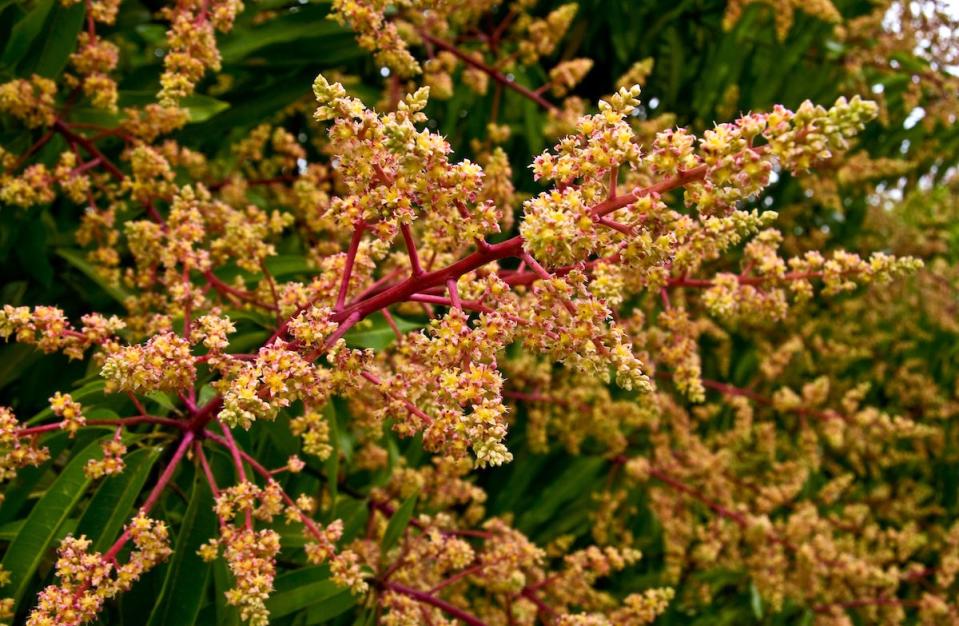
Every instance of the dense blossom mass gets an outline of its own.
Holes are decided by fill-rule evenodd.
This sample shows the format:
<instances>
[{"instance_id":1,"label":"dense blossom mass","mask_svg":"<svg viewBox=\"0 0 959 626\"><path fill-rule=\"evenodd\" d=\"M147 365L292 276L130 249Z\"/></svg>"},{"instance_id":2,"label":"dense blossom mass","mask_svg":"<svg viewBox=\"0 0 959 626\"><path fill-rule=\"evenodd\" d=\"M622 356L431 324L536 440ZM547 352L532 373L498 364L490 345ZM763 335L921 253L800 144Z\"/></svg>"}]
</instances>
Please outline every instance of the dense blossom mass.
<instances>
[{"instance_id":1,"label":"dense blossom mass","mask_svg":"<svg viewBox=\"0 0 959 626\"><path fill-rule=\"evenodd\" d=\"M148 82L123 31L132 18L118 0L63 1L50 10L79 17L61 68L14 76L0 85L0 114L25 142L0 143L0 201L3 215L65 215L75 227L58 254L110 297L100 313L32 301L4 287L0 337L24 349L83 365L79 382L61 378L37 414L26 401L0 407L0 477L9 488L0 520L18 525L0 568L1 616L29 626L75 626L115 616L118 596L166 578L149 620L223 621L225 613L260 626L302 610L313 621L353 607L368 624L627 626L690 619L730 594L747 593L754 619L773 613L802 624L958 624L959 523L952 520L954 473L956 394L952 354L924 363L923 346L955 337L955 179L931 142L915 160L870 155L866 146L904 99L884 96L887 56L926 63L904 97L936 124L955 124L955 48L942 41L951 21L935 8L919 15L897 1L849 22L829 0L772 2L775 41L788 39L799 8L845 52L844 97L736 113L737 91L715 94L729 121L679 125L644 93L655 59L631 60L594 105L578 94L599 66L565 42L585 36L575 4L333 0L324 29L350 29L359 47L372 54L386 86L380 95L339 69L316 75L311 96L262 117L234 141L205 150L189 136L206 102L229 90L242 52L284 41L277 26L301 8L247 7L237 0L179 1L156 11L163 26L149 97L125 91ZM825 206L866 234L846 248L801 224L810 206ZM453 124L436 125L444 106L468 97L490 114L466 146ZM720 17L723 27L745 33L757 2L734 0ZM320 585L329 602L308 610L289 585ZM916 171L923 183L884 196L885 180ZM545 148L517 160L517 133L534 133ZM785 179L802 190L778 204L775 192ZM508 121L511 98L522 103L522 123ZM198 584L177 582L190 569L206 573Z\"/></svg>"}]
</instances>

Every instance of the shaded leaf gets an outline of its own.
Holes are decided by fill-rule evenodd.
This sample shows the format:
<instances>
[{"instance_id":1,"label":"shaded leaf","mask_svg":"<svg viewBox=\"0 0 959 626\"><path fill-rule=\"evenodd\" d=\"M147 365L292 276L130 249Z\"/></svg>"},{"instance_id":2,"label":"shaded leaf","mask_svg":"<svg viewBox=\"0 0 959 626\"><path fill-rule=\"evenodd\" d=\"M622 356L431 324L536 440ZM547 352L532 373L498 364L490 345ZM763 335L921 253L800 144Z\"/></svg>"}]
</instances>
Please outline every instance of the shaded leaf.
<instances>
[{"instance_id":1,"label":"shaded leaf","mask_svg":"<svg viewBox=\"0 0 959 626\"><path fill-rule=\"evenodd\" d=\"M330 573L327 566L307 568L286 573L278 577L275 584L276 590L266 604L272 619L276 619L300 611L341 593L344 589L329 579Z\"/></svg>"},{"instance_id":2,"label":"shaded leaf","mask_svg":"<svg viewBox=\"0 0 959 626\"><path fill-rule=\"evenodd\" d=\"M196 554L199 547L217 533L217 521L213 509L213 496L202 474L197 472L188 506L175 543L173 556L168 566L161 591L148 621L149 626L187 626L195 623L203 603L212 570L212 564L204 561Z\"/></svg>"},{"instance_id":3,"label":"shaded leaf","mask_svg":"<svg viewBox=\"0 0 959 626\"><path fill-rule=\"evenodd\" d=\"M122 286L113 284L101 275L84 257L83 253L77 250L62 248L56 250L58 255L65 259L71 265L80 271L89 278L115 300L121 303L125 301L130 295Z\"/></svg>"},{"instance_id":4,"label":"shaded leaf","mask_svg":"<svg viewBox=\"0 0 959 626\"><path fill-rule=\"evenodd\" d=\"M409 523L416 505L417 495L415 494L405 500L399 508L392 515L382 538L381 547L382 551L386 552L392 548L401 538Z\"/></svg>"}]
</instances>

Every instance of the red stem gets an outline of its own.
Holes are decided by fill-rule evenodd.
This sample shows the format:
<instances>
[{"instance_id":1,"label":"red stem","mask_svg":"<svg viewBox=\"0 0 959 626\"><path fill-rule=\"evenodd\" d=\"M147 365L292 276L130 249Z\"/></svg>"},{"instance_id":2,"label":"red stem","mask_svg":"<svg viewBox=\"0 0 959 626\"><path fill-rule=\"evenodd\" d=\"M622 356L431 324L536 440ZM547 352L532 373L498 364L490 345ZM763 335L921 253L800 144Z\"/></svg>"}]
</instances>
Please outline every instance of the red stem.
<instances>
[{"instance_id":1,"label":"red stem","mask_svg":"<svg viewBox=\"0 0 959 626\"><path fill-rule=\"evenodd\" d=\"M433 36L421 29L418 34L426 41L439 48L449 52L467 64L485 73L498 83L522 95L548 110L555 111L558 107L545 99L537 93L509 78L494 68L464 52L454 45L446 41Z\"/></svg>"},{"instance_id":2,"label":"red stem","mask_svg":"<svg viewBox=\"0 0 959 626\"><path fill-rule=\"evenodd\" d=\"M123 180L125 176L121 170L111 161L89 140L85 137L73 132L61 119L55 119L53 126L54 130L63 135L67 139L80 145L92 156L100 159L103 165L112 176L119 180Z\"/></svg>"},{"instance_id":3,"label":"red stem","mask_svg":"<svg viewBox=\"0 0 959 626\"><path fill-rule=\"evenodd\" d=\"M155 416L142 415L125 418L113 419L94 419L86 420L85 426L129 426L146 423L155 424L174 427L181 430L186 430L188 426L186 422ZM17 431L17 437L26 437L53 431L63 428L63 421L52 423L27 428Z\"/></svg>"},{"instance_id":4,"label":"red stem","mask_svg":"<svg viewBox=\"0 0 959 626\"><path fill-rule=\"evenodd\" d=\"M383 382L371 372L365 370L360 374L368 381L380 388L381 392L394 398L400 400L409 411L418 417L427 424L431 424L433 420L427 414L417 407L410 401L404 397L398 397L394 394L383 387Z\"/></svg>"},{"instance_id":5,"label":"red stem","mask_svg":"<svg viewBox=\"0 0 959 626\"><path fill-rule=\"evenodd\" d=\"M450 302L454 308L461 310L463 309L463 304L460 299L457 287L457 280L451 277L446 283L450 298Z\"/></svg>"},{"instance_id":6,"label":"red stem","mask_svg":"<svg viewBox=\"0 0 959 626\"><path fill-rule=\"evenodd\" d=\"M409 224L403 223L400 227L408 253L411 265L413 276L423 275L424 271L420 263L416 246L412 236L411 230Z\"/></svg>"},{"instance_id":7,"label":"red stem","mask_svg":"<svg viewBox=\"0 0 959 626\"><path fill-rule=\"evenodd\" d=\"M470 626L487 626L484 622L480 620L473 615L458 607L429 593L414 589L398 583L386 581L382 583L383 587L391 591L405 595L418 601L438 608L453 617L460 620Z\"/></svg>"},{"instance_id":8,"label":"red stem","mask_svg":"<svg viewBox=\"0 0 959 626\"><path fill-rule=\"evenodd\" d=\"M306 516L292 498L282 489L279 490L282 498L287 505L295 509L304 525L314 537L322 541L326 540L325 536L312 519ZM237 447L236 449L239 455L254 471L270 481L275 481L271 472L260 464L250 455ZM208 430L204 432L204 436L212 440L229 449L230 449L230 441ZM231 448L231 455L233 451Z\"/></svg>"},{"instance_id":9,"label":"red stem","mask_svg":"<svg viewBox=\"0 0 959 626\"><path fill-rule=\"evenodd\" d=\"M219 492L214 475L201 445L200 442L196 442L195 448L196 454L198 458L203 472L210 487L214 498L219 498Z\"/></svg>"},{"instance_id":10,"label":"red stem","mask_svg":"<svg viewBox=\"0 0 959 626\"><path fill-rule=\"evenodd\" d=\"M344 305L356 257L365 227L364 223L361 221L355 225L347 255L344 268L343 276L334 310L341 311Z\"/></svg>"}]
</instances>

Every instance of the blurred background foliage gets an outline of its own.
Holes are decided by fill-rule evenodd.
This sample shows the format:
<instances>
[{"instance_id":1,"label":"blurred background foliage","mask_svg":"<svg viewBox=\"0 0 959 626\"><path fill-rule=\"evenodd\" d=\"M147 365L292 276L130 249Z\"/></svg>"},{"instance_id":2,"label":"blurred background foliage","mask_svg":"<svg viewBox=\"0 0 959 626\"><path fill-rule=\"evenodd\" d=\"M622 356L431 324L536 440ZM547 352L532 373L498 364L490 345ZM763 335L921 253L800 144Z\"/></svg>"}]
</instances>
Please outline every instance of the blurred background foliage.
<instances>
[{"instance_id":1,"label":"blurred background foliage","mask_svg":"<svg viewBox=\"0 0 959 626\"><path fill-rule=\"evenodd\" d=\"M760 201L780 211L788 225L792 252L810 247L891 249L957 261L959 224L955 219L955 186L942 186L959 156L959 126L946 116L923 115L928 100L955 98L955 92L925 82L945 70L910 50L898 50L885 66L862 65L856 59L874 43L799 11L784 38L777 36L774 5L751 3L730 30L722 26L727 4L720 0L581 0L578 18L552 61L586 55L596 63L575 93L591 102L611 92L617 79L638 60L652 57L654 64L643 91L640 117L700 130L744 112L766 110L778 103L795 108L804 98L826 106L842 95L882 95L885 119L868 127L859 146L871 156L909 160L909 170L836 190L840 203L818 199L813 184L783 176ZM378 102L389 80L347 29L328 19L328 2L251 1L231 32L220 39L223 71L207 78L187 101L192 121L174 137L182 144L214 157L262 122L284 118L284 126L307 142L320 134L311 122L311 82L319 72L338 77L369 105ZM24 210L0 206L0 302L15 304L57 304L73 318L88 311L119 312L121 295L100 279L75 249L76 207L60 200L52 205ZM607 465L601 456L572 456L558 450L543 456L524 451L521 411L509 443L517 458L503 468L479 474L493 514L516 512L516 526L540 544L566 533L589 541L596 493L606 479ZM106 624L238 624L236 613L215 590L230 586L223 563L205 564L178 549L176 559L155 569L102 618ZM0 81L33 73L53 78L62 72L82 24L82 5L64 8L56 0L0 1ZM89 376L96 370L89 362L69 362L61 355L41 356L26 345L0 345L0 402L25 417L38 413L65 380L80 380L73 397L102 411L121 410L125 401L105 396ZM895 305L914 301L918 315L907 323L893 316L875 322L907 333L924 327L924 333L904 349L897 334L871 353L892 368L911 359L927 364L924 372L949 395L959 373L958 329L940 320L942 307L930 308L913 285L870 305L896 311ZM114 29L101 32L121 45L120 108L152 100L163 54L165 24L154 16L160 3L125 0ZM739 572L717 571L697 575L716 592L710 610L689 616L678 602L657 624L813 624L810 608L788 604L776 614L767 610L750 580ZM281 574L270 606L275 624L358 623L371 618L328 581L322 567ZM0 542L10 542L30 519L31 505L94 447L89 434L69 443L68 452L55 458L57 473L47 467L22 472L0 507ZM156 467L145 450L122 477L86 494L78 483L47 543L76 528L104 529L89 499L129 509L138 487ZM508 147L519 190L537 190L526 164L549 144L543 133L548 116L533 103L507 90L498 120L514 129ZM447 101L432 100L427 113L461 157L471 156L470 142L485 135L492 99L461 88ZM628 521L645 554L640 566L615 581L621 592L661 583L661 530L637 493L630 498L635 513ZM199 480L194 485L188 468L166 505L166 516L183 521L177 541L199 544L216 526ZM268 467L279 465L297 448L283 416L240 435L241 443ZM334 513L347 521L347 539L364 529L366 506L350 495L388 476L348 472ZM937 504L955 516L959 464L948 450L936 471L941 489ZM731 383L748 382L757 367L751 343L735 338L729 355ZM15 153L25 150L34 140L10 119L1 121L0 143ZM290 261L305 245L292 239L281 246L276 276L304 274L308 269ZM293 490L315 491L330 467L313 467L290 482ZM426 461L417 441L389 441L392 459L404 454L412 465ZM865 0L838 0L835 4L847 23L876 9ZM353 334L353 345L377 345L390 339L380 319L364 334ZM116 124L102 112L76 108L73 120ZM352 456L351 437L343 428L335 439L345 466ZM58 137L44 147L39 158L52 164L65 145ZM546 81L545 69L513 77L532 87ZM875 400L902 406L902 397L876 388ZM956 307L954 276L941 287L944 300ZM920 239L931 223L943 239L931 247ZM704 375L724 368L704 349ZM825 319L846 305L842 299L818 311ZM873 212L907 196L879 221ZM46 551L37 571L49 571L53 552ZM254 339L262 332L252 319L243 329ZM162 412L170 400L158 395L150 408ZM336 406L338 422L347 421L346 406ZM42 574L31 582L30 595L44 582ZM542 14L561 2L540 2ZM866 371L876 364L869 360L854 365ZM768 336L773 343L792 330ZM65 438L50 448L68 449Z\"/></svg>"}]
</instances>

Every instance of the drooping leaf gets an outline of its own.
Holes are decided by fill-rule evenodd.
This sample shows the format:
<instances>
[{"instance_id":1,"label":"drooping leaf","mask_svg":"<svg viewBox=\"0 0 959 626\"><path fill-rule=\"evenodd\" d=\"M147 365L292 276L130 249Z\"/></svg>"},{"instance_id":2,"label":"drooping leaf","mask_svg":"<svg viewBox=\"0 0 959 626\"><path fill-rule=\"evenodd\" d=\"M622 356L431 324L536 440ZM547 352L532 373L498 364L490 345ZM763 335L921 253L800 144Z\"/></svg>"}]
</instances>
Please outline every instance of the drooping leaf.
<instances>
[{"instance_id":1,"label":"drooping leaf","mask_svg":"<svg viewBox=\"0 0 959 626\"><path fill-rule=\"evenodd\" d=\"M345 32L345 28L325 18L328 10L324 7L309 7L294 14L284 15L257 28L225 37L220 49L224 63L235 63L272 44L297 41L309 37L326 37Z\"/></svg>"},{"instance_id":2,"label":"drooping leaf","mask_svg":"<svg viewBox=\"0 0 959 626\"><path fill-rule=\"evenodd\" d=\"M348 589L344 589L320 602L313 605L308 609L305 620L306 626L310 626L327 623L352 608L356 603L356 599Z\"/></svg>"},{"instance_id":3,"label":"drooping leaf","mask_svg":"<svg viewBox=\"0 0 959 626\"><path fill-rule=\"evenodd\" d=\"M335 515L338 492L339 469L340 457L339 434L339 429L335 406L333 402L328 402L324 408L324 412L329 424L329 438L332 449L329 456L324 463L324 467L331 499L331 508Z\"/></svg>"}]
</instances>

